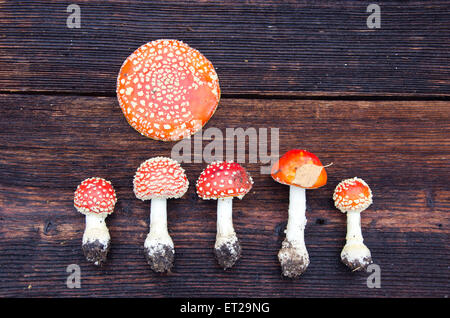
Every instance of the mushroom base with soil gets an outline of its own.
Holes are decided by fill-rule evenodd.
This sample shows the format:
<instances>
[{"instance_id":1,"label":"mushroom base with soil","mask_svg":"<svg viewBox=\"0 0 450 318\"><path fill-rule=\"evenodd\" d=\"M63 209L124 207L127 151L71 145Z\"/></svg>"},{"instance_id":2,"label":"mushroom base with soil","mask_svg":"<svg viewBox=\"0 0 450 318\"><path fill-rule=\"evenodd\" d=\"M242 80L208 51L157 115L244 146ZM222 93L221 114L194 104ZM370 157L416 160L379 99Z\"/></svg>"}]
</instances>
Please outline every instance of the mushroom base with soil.
<instances>
[{"instance_id":1,"label":"mushroom base with soil","mask_svg":"<svg viewBox=\"0 0 450 318\"><path fill-rule=\"evenodd\" d=\"M219 265L223 267L224 269L231 268L241 256L241 246L234 230L232 218L232 197L228 198L219 198L217 204L217 233L214 252Z\"/></svg>"},{"instance_id":2,"label":"mushroom base with soil","mask_svg":"<svg viewBox=\"0 0 450 318\"><path fill-rule=\"evenodd\" d=\"M225 269L231 268L241 256L241 246L239 241L236 235L234 238L230 238L227 242L220 245L215 245L214 253L219 265Z\"/></svg>"},{"instance_id":3,"label":"mushroom base with soil","mask_svg":"<svg viewBox=\"0 0 450 318\"><path fill-rule=\"evenodd\" d=\"M343 263L353 271L357 271L362 270L372 263L371 253L367 246L361 243L362 244L346 244L343 249L341 253L341 259Z\"/></svg>"},{"instance_id":4,"label":"mushroom base with soil","mask_svg":"<svg viewBox=\"0 0 450 318\"><path fill-rule=\"evenodd\" d=\"M150 243L147 247L147 243L144 248L147 261L153 271L158 272L170 272L171 268L173 267L175 251L174 248L169 245L160 244L154 245Z\"/></svg>"},{"instance_id":5,"label":"mushroom base with soil","mask_svg":"<svg viewBox=\"0 0 450 318\"><path fill-rule=\"evenodd\" d=\"M105 263L107 259L107 255L110 247L109 244L105 246L97 240L96 241L87 243L82 245L82 249L87 261L94 263L94 265L101 266Z\"/></svg>"},{"instance_id":6,"label":"mushroom base with soil","mask_svg":"<svg viewBox=\"0 0 450 318\"><path fill-rule=\"evenodd\" d=\"M150 231L144 243L145 256L150 267L156 272L170 272L171 268L173 267L175 251L173 242L167 230L167 200L163 198L153 198L151 202L150 227Z\"/></svg>"},{"instance_id":7,"label":"mushroom base with soil","mask_svg":"<svg viewBox=\"0 0 450 318\"><path fill-rule=\"evenodd\" d=\"M301 276L306 270L310 263L308 254L305 247L296 246L286 239L282 242L282 247L278 254L278 258L280 262L282 273L285 276L291 278L297 278Z\"/></svg>"},{"instance_id":8,"label":"mushroom base with soil","mask_svg":"<svg viewBox=\"0 0 450 318\"><path fill-rule=\"evenodd\" d=\"M83 236L82 245L82 249L87 261L91 262L98 266L102 266L106 262L107 256L110 246L110 235L105 221L106 215L104 214L86 214L86 228Z\"/></svg>"}]
</instances>

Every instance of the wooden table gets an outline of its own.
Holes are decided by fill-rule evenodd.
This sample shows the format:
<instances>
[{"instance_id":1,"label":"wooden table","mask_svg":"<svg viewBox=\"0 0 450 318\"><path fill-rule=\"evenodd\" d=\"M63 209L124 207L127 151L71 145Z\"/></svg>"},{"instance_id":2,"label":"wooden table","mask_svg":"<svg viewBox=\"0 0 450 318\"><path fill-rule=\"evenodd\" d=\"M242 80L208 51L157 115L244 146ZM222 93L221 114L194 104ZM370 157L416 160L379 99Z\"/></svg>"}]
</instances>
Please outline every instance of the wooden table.
<instances>
[{"instance_id":1,"label":"wooden table","mask_svg":"<svg viewBox=\"0 0 450 318\"><path fill-rule=\"evenodd\" d=\"M368 2L353 1L308 1L290 2L254 1L197 2L77 1L81 11L81 29L66 27L68 1L2 1L0 9L0 296L35 296L254 297L447 297L449 293L450 125L450 4L446 1L379 1L382 28L369 29L366 23ZM153 156L170 156L174 143L156 141L141 136L128 125L115 98L115 80L123 60L142 43L159 38L177 38L200 50L214 65L219 75L222 93L219 109L204 128L279 128L281 154L292 148L304 148L316 153L324 163L335 163L328 169L329 179L325 187L307 193L307 213L306 242L312 262L300 281L282 278L277 257L287 219L288 189L260 172L260 163L243 163L255 180L254 189L241 201L234 201L234 224L243 246L243 257L231 270L223 271L215 261L212 250L215 237L215 202L198 199L193 184L207 163L184 164L191 185L184 198L168 201L169 228L176 247L176 263L170 276L152 273L143 256L143 243L149 227L149 205L136 199L131 188L134 172L141 162ZM376 263L381 267L381 288L367 288L368 272L351 273L340 261L339 254L345 242L345 216L333 207L332 194L337 182L356 175L368 181L374 193L374 203L362 216L363 235ZM73 208L73 192L81 180L93 176L108 178L114 184L119 200L114 214L107 219L113 243L106 266L99 269L86 262L80 248L85 219ZM78 264L81 269L81 289L66 287L67 265Z\"/></svg>"}]
</instances>

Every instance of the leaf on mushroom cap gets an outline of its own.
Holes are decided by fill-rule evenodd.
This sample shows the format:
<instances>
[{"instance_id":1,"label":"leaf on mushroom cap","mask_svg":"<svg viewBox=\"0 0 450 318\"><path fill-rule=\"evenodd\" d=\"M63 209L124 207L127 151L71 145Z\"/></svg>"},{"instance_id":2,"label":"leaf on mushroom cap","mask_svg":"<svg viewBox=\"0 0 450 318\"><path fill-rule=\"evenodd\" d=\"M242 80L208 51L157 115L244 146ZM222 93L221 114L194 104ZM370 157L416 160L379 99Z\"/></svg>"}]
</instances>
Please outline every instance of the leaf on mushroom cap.
<instances>
[{"instance_id":1,"label":"leaf on mushroom cap","mask_svg":"<svg viewBox=\"0 0 450 318\"><path fill-rule=\"evenodd\" d=\"M89 178L81 182L81 183L77 188L74 195L74 206L79 212L84 214L89 213L94 213L99 214L104 213L111 214L117 201L116 194L113 187L110 182L102 178L98 178Z\"/></svg>"},{"instance_id":2,"label":"leaf on mushroom cap","mask_svg":"<svg viewBox=\"0 0 450 318\"><path fill-rule=\"evenodd\" d=\"M183 169L178 162L170 158L164 157L156 157L147 160L140 165L135 175L133 182L134 188L134 192L137 198L143 200L149 200L155 198L178 198L184 195L188 188L189 182Z\"/></svg>"},{"instance_id":3,"label":"leaf on mushroom cap","mask_svg":"<svg viewBox=\"0 0 450 318\"><path fill-rule=\"evenodd\" d=\"M307 189L311 189L318 188L326 184L327 180L327 174L324 167L316 155L305 150L294 149L289 151L278 160L273 166L271 171L271 175L274 180L280 183L288 185L296 186Z\"/></svg>"},{"instance_id":4,"label":"leaf on mushroom cap","mask_svg":"<svg viewBox=\"0 0 450 318\"><path fill-rule=\"evenodd\" d=\"M333 199L336 207L343 213L348 212L357 211L361 212L365 209L372 204L372 193L370 188L365 181L359 178L355 177L353 178L344 180L339 183L336 187L333 195Z\"/></svg>"},{"instance_id":5,"label":"leaf on mushroom cap","mask_svg":"<svg viewBox=\"0 0 450 318\"><path fill-rule=\"evenodd\" d=\"M198 196L204 199L214 199L234 197L238 197L241 199L249 192L252 187L253 181L251 177L241 165L237 163L224 161L226 162L214 162L208 165L198 178L196 185Z\"/></svg>"},{"instance_id":6,"label":"leaf on mushroom cap","mask_svg":"<svg viewBox=\"0 0 450 318\"><path fill-rule=\"evenodd\" d=\"M220 89L217 75L211 62L204 57L200 52L177 40L156 40L143 45L128 57L122 66L117 79L117 94L119 103L126 118L130 125L143 135L157 140L174 141L188 137L202 128L214 113L218 105L220 97Z\"/></svg>"}]
</instances>

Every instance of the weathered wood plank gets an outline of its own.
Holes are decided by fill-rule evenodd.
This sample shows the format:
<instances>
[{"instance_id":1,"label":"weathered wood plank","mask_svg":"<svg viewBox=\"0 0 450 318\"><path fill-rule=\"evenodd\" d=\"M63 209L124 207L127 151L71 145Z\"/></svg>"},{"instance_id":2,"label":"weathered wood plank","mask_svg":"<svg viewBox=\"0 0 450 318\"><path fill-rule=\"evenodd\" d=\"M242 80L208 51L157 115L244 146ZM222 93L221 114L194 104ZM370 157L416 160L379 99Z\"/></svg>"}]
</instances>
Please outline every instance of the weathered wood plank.
<instances>
[{"instance_id":1,"label":"weathered wood plank","mask_svg":"<svg viewBox=\"0 0 450 318\"><path fill-rule=\"evenodd\" d=\"M222 2L186 1L157 2L151 1L77 1L81 8L81 29L69 29L66 25L68 3L64 1L28 1L14 2L4 1L0 3L0 91L66 92L113 96L115 91L115 80L122 62L134 49L148 41L160 38L174 38L182 40L204 53L217 68L223 94L275 94L304 96L319 95L328 96L339 95L382 96L389 95L412 96L450 96L450 30L449 26L450 8L448 1L401 1L377 1L381 8L381 29L367 29L367 1L292 1L280 3L276 1L226 1Z\"/></svg>"},{"instance_id":2,"label":"weathered wood plank","mask_svg":"<svg viewBox=\"0 0 450 318\"><path fill-rule=\"evenodd\" d=\"M448 187L450 150L450 102L272 100L224 99L206 128L216 127L223 131L230 127L280 128L280 153L294 147L304 147L316 153L324 163L335 162L329 169L329 181L325 187L308 193L306 240L312 263L299 282L281 278L277 256L287 219L288 188L272 181L270 176L260 174L259 164L244 163L255 180L254 188L242 201L236 200L234 207L235 228L243 244L243 257L232 270L225 272L216 264L212 251L215 235L215 202L198 200L193 186L205 163L184 164L191 186L184 198L168 202L169 228L176 247L176 261L172 275L162 277L151 272L144 259L142 246L148 229L149 204L136 199L132 191L132 178L139 163L152 156L169 155L174 144L150 140L136 133L126 122L115 99L107 97L0 95L0 292L1 296L147 296L155 297L194 296L302 297L307 296L368 296L385 297L448 296L449 227L450 191ZM369 289L366 285L367 273L349 273L338 258L345 240L345 217L333 207L331 197L334 187L342 178L361 176L371 185L375 196L373 205L363 214L362 223L365 240L382 270L381 289ZM85 261L80 248L85 219L73 209L73 192L80 181L94 175L110 179L115 186L119 199L115 212L107 221L111 232L113 245L105 268L97 269ZM66 265L79 263L82 273L82 289L66 288Z\"/></svg>"}]
</instances>

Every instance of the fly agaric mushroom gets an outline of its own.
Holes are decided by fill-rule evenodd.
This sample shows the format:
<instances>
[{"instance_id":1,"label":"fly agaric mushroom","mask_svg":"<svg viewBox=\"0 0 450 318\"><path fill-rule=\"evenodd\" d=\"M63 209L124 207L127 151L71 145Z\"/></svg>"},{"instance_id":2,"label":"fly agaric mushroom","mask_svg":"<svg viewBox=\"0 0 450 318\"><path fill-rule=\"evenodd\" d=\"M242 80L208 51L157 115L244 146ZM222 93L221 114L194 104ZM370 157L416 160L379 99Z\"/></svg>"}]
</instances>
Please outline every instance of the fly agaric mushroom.
<instances>
[{"instance_id":1,"label":"fly agaric mushroom","mask_svg":"<svg viewBox=\"0 0 450 318\"><path fill-rule=\"evenodd\" d=\"M241 246L234 230L232 216L232 201L233 197L243 198L252 188L253 180L243 167L237 163L231 162L215 162L208 165L205 170L201 173L197 181L196 186L198 196L205 200L208 199L217 199L217 232L215 246L215 255L219 264L225 269L232 267L241 255Z\"/></svg>"},{"instance_id":2,"label":"fly agaric mushroom","mask_svg":"<svg viewBox=\"0 0 450 318\"><path fill-rule=\"evenodd\" d=\"M105 262L110 246L110 235L105 222L106 217L113 212L115 204L117 200L115 192L110 182L101 178L90 178L83 181L77 188L74 195L74 205L76 209L86 217L86 227L83 235L82 244L82 249L87 260L94 263L96 265L100 266Z\"/></svg>"},{"instance_id":3,"label":"fly agaric mushroom","mask_svg":"<svg viewBox=\"0 0 450 318\"><path fill-rule=\"evenodd\" d=\"M140 165L135 175L133 183L135 196L142 201L151 200L150 229L144 244L145 251L145 255L150 266L156 272L169 272L173 265L175 251L173 242L168 232L167 223L167 199L174 198L180 198L187 191L189 183L183 168L179 165L177 161L164 157L156 157L147 160Z\"/></svg>"},{"instance_id":4,"label":"fly agaric mushroom","mask_svg":"<svg viewBox=\"0 0 450 318\"><path fill-rule=\"evenodd\" d=\"M117 94L119 103L124 114L130 125L143 135L157 140L174 141L188 137L202 128L214 113L218 105L220 97L220 89L217 75L211 62L204 57L200 52L177 40L156 40L141 46L125 60L120 70L117 80Z\"/></svg>"},{"instance_id":5,"label":"fly agaric mushroom","mask_svg":"<svg viewBox=\"0 0 450 318\"><path fill-rule=\"evenodd\" d=\"M306 208L306 196L305 189L313 189L318 188L326 184L327 180L327 175L324 167L317 156L305 150L294 149L289 151L278 160L274 165L271 172L272 178L276 181L290 186L289 203L288 220L287 227L285 231L286 237L278 254L278 258L281 264L282 271L283 275L292 278L297 278L305 271L309 264L309 256L305 245L304 236L304 230L307 222L305 214Z\"/></svg>"},{"instance_id":6,"label":"fly agaric mushroom","mask_svg":"<svg viewBox=\"0 0 450 318\"><path fill-rule=\"evenodd\" d=\"M354 271L360 270L365 268L372 263L371 252L363 242L360 219L360 213L372 204L372 193L370 187L360 178L355 177L341 181L336 187L333 195L333 199L336 207L342 212L347 214L347 228L346 243L341 253L341 259L344 264Z\"/></svg>"}]
</instances>

